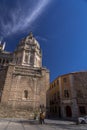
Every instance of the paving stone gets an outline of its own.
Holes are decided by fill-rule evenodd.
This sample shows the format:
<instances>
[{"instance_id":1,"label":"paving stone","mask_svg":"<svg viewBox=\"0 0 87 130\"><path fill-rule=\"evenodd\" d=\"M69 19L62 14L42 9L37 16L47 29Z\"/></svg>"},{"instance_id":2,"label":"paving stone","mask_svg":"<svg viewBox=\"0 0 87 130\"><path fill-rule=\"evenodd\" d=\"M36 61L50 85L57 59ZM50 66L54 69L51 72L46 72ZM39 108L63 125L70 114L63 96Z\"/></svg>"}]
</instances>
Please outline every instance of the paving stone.
<instances>
[{"instance_id":1,"label":"paving stone","mask_svg":"<svg viewBox=\"0 0 87 130\"><path fill-rule=\"evenodd\" d=\"M38 121L32 120L19 119L15 118L11 119L13 118L4 118L0 119L0 130L87 130L87 124L81 125L83 124L77 125L76 126L75 122L68 121L64 121L56 120L57 121L53 120L45 120L46 124L41 125L41 124L38 123Z\"/></svg>"}]
</instances>

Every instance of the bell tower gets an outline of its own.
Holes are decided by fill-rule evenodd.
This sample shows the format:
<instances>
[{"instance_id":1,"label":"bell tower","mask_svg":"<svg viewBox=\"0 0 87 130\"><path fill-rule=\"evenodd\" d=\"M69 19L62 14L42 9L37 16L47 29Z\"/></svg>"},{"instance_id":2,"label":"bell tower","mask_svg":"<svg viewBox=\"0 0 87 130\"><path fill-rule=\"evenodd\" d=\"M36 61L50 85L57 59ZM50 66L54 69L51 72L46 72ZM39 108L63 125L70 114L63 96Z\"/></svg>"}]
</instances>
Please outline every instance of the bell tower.
<instances>
[{"instance_id":1,"label":"bell tower","mask_svg":"<svg viewBox=\"0 0 87 130\"><path fill-rule=\"evenodd\" d=\"M42 67L42 55L39 43L38 42L33 36L32 31L29 35L21 40L16 49L14 52L14 58L13 62L18 65L28 66L35 67Z\"/></svg>"},{"instance_id":2,"label":"bell tower","mask_svg":"<svg viewBox=\"0 0 87 130\"><path fill-rule=\"evenodd\" d=\"M16 109L17 108L22 110L23 108L24 110L26 109L30 111L31 114L31 111L33 116L34 111L41 110L45 110L46 106L46 93L49 87L49 70L42 66L42 55L39 43L38 42L34 37L32 33L30 33L30 34L21 40L15 50L12 54L13 61L6 66L6 69L2 69L2 71L0 71L0 81L2 86L0 87L4 88L2 93L1 102L1 103ZM4 79L2 83L2 74Z\"/></svg>"}]
</instances>

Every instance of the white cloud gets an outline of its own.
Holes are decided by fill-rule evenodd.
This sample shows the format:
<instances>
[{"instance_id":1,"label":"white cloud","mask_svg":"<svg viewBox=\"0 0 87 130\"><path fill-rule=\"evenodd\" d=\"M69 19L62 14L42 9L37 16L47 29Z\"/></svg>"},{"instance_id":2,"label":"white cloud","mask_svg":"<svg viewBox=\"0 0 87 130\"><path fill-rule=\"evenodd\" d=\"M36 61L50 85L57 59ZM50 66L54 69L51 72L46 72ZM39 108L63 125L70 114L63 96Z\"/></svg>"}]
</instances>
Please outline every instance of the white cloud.
<instances>
[{"instance_id":1,"label":"white cloud","mask_svg":"<svg viewBox=\"0 0 87 130\"><path fill-rule=\"evenodd\" d=\"M12 12L13 11L8 12L11 14L9 14L10 18L10 21L6 23L5 24L4 19L1 20L2 34L3 37L5 37L12 34L17 33L17 32L25 30L27 27L29 30L30 25L31 27L32 21L33 23L36 19L42 12L48 4L50 1L51 0L39 0L37 4L36 4L32 7L30 9L30 5L28 10L27 8L27 11L24 11L22 7L21 7L19 3L18 8L17 8Z\"/></svg>"},{"instance_id":2,"label":"white cloud","mask_svg":"<svg viewBox=\"0 0 87 130\"><path fill-rule=\"evenodd\" d=\"M46 42L48 41L48 39L44 37L40 36L35 36L36 39Z\"/></svg>"}]
</instances>

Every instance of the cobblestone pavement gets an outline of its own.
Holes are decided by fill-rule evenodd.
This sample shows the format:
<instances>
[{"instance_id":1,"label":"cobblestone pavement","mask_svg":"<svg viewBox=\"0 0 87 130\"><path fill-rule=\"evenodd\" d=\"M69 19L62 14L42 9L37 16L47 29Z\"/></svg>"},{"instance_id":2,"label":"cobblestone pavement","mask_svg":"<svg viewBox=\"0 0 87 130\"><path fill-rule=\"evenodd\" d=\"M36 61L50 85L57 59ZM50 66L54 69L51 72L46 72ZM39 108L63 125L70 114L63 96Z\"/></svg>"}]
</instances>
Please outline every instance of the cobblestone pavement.
<instances>
[{"instance_id":1,"label":"cobblestone pavement","mask_svg":"<svg viewBox=\"0 0 87 130\"><path fill-rule=\"evenodd\" d=\"M87 124L81 125L82 124L78 125L77 126L74 122L66 121L61 121L59 120L60 121L49 120L45 120L45 123L47 123L42 125L38 124L38 121L33 121L32 119L32 121L21 119L0 119L0 130L87 130Z\"/></svg>"}]
</instances>

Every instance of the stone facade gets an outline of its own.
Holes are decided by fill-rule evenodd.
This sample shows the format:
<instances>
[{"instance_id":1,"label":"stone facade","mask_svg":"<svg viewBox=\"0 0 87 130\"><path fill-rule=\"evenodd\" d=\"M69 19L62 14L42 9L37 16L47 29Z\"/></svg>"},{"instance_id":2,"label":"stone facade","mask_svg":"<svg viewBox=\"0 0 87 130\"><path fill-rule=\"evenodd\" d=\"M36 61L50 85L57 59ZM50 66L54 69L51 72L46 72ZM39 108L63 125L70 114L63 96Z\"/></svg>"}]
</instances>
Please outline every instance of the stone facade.
<instances>
[{"instance_id":1,"label":"stone facade","mask_svg":"<svg viewBox=\"0 0 87 130\"><path fill-rule=\"evenodd\" d=\"M64 75L61 76L55 79L50 85L50 87L47 92L48 97L47 102L48 111L48 115L56 117L67 118L77 118L79 116L86 115L87 113L87 72L77 72L75 73L71 73Z\"/></svg>"},{"instance_id":2,"label":"stone facade","mask_svg":"<svg viewBox=\"0 0 87 130\"><path fill-rule=\"evenodd\" d=\"M4 105L11 106L9 107L15 108L28 109L32 110L41 109L46 107L46 92L49 87L49 71L45 68L42 67L42 55L41 51L40 46L36 39L34 38L32 33L30 33L29 36L26 37L20 41L17 47L13 53L13 58L12 62L8 64L9 65L3 67L3 70L1 67L0 76L0 88L3 88L1 92L1 103ZM3 77L1 76L3 75ZM3 83L2 81L3 79ZM2 80L1 78L2 77Z\"/></svg>"},{"instance_id":3,"label":"stone facade","mask_svg":"<svg viewBox=\"0 0 87 130\"><path fill-rule=\"evenodd\" d=\"M5 49L5 43L0 42L0 68L3 68L3 66L7 66L11 61L12 63L13 57L13 53L3 50Z\"/></svg>"}]
</instances>

